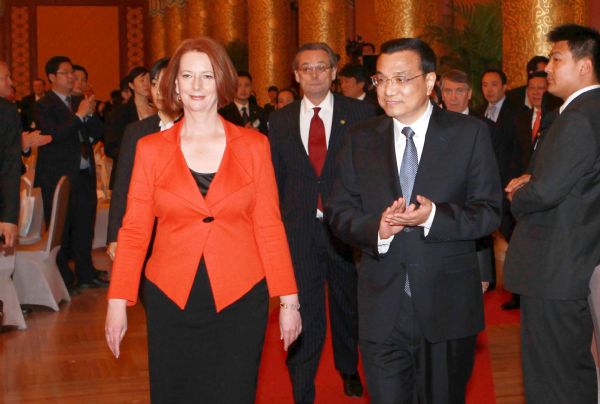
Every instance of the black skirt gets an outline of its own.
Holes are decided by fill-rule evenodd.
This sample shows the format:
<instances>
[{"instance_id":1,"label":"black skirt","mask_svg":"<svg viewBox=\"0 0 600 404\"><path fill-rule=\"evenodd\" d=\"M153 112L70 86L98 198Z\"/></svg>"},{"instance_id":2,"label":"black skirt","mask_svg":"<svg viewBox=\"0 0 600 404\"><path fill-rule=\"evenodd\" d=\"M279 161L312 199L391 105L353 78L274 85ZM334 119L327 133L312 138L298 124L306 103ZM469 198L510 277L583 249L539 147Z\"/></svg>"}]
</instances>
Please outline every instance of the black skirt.
<instances>
[{"instance_id":1,"label":"black skirt","mask_svg":"<svg viewBox=\"0 0 600 404\"><path fill-rule=\"evenodd\" d=\"M150 386L152 404L199 403L253 403L255 399L257 379L268 314L268 296L265 279L261 281L239 300L217 313L204 262L201 260L186 307L183 311L153 283L145 278L144 296L147 318Z\"/></svg>"}]
</instances>

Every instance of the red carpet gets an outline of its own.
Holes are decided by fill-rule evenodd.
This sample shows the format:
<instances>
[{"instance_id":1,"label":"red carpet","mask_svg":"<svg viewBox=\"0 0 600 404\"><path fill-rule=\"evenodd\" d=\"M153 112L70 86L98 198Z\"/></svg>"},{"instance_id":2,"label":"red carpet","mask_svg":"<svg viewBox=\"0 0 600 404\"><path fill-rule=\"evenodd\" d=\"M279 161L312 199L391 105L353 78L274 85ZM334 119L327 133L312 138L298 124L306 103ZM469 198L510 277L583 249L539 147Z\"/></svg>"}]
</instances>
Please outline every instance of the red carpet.
<instances>
[{"instance_id":1,"label":"red carpet","mask_svg":"<svg viewBox=\"0 0 600 404\"><path fill-rule=\"evenodd\" d=\"M282 404L293 403L291 388L291 384L285 364L285 353L282 348L282 344L279 338L278 313L275 309L269 319L259 378L257 397L257 404ZM361 398L349 398L344 395L340 377L334 367L330 336L328 332L316 380L317 404L341 403L356 404L369 403L368 394ZM475 366L468 388L467 404L496 404L487 335L484 331L478 336ZM501 311L500 305L510 298L510 294L502 289L486 293L484 300L486 321L488 326L498 324L519 322L519 311ZM364 384L364 376L361 368L361 376Z\"/></svg>"}]
</instances>

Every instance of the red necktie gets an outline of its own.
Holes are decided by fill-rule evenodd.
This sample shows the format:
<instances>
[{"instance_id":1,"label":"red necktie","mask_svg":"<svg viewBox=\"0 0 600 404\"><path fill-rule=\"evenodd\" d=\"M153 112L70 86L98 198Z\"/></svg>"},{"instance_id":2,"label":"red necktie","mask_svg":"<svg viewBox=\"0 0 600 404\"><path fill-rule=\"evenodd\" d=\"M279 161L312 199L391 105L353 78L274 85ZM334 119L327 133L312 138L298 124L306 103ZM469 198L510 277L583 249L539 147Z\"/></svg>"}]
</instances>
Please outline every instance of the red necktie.
<instances>
[{"instance_id":1,"label":"red necktie","mask_svg":"<svg viewBox=\"0 0 600 404\"><path fill-rule=\"evenodd\" d=\"M313 116L310 123L308 145L308 152L310 161L317 177L320 177L325 160L327 151L325 131L324 123L318 114L321 108L319 107L315 107ZM319 210L323 211L323 206L320 192L318 196L317 206Z\"/></svg>"},{"instance_id":2,"label":"red necktie","mask_svg":"<svg viewBox=\"0 0 600 404\"><path fill-rule=\"evenodd\" d=\"M541 110L537 109L536 112L536 116L535 120L533 124L532 133L532 144L535 143L540 128L541 120Z\"/></svg>"}]
</instances>

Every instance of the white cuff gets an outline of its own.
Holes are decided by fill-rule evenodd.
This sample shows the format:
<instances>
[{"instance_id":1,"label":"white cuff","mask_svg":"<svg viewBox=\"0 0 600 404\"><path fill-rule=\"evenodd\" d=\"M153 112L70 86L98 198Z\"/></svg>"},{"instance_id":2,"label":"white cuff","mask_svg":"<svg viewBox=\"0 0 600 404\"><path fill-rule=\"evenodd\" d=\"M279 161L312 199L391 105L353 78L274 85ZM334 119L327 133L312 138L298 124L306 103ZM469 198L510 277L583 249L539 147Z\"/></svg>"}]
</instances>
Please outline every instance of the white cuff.
<instances>
[{"instance_id":1,"label":"white cuff","mask_svg":"<svg viewBox=\"0 0 600 404\"><path fill-rule=\"evenodd\" d=\"M436 207L435 203L432 202L432 209L430 213L430 214L425 222L419 225L420 226L424 228L424 235L426 238L428 234L433 222L436 211Z\"/></svg>"}]
</instances>

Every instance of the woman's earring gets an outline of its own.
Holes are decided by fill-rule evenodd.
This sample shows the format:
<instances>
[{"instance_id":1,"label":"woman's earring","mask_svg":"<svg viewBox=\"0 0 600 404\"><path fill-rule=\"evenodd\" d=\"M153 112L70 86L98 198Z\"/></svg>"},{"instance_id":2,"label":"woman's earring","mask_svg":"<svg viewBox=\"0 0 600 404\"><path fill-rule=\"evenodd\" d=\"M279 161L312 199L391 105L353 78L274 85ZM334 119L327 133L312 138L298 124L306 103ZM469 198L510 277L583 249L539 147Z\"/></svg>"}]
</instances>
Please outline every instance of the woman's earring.
<instances>
[{"instance_id":1,"label":"woman's earring","mask_svg":"<svg viewBox=\"0 0 600 404\"><path fill-rule=\"evenodd\" d=\"M179 93L177 95L177 101L180 102L181 102L181 97Z\"/></svg>"}]
</instances>

